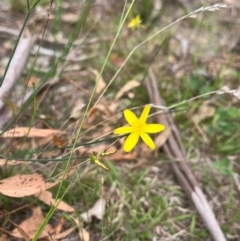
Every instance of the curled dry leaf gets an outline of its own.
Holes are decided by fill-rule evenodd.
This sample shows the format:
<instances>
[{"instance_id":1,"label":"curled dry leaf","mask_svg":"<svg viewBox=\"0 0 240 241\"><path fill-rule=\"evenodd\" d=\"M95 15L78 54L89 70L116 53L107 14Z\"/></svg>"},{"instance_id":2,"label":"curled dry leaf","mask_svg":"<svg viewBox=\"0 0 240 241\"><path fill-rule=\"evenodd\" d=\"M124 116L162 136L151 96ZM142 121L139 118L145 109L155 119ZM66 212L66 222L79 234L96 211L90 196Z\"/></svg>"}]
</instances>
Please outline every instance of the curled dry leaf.
<instances>
[{"instance_id":1,"label":"curled dry leaf","mask_svg":"<svg viewBox=\"0 0 240 241\"><path fill-rule=\"evenodd\" d=\"M92 218L92 216L94 216L100 220L102 220L105 212L106 204L106 200L102 198L100 198L94 205L93 207L86 212L85 212L80 215L85 222L91 222Z\"/></svg>"},{"instance_id":2,"label":"curled dry leaf","mask_svg":"<svg viewBox=\"0 0 240 241\"><path fill-rule=\"evenodd\" d=\"M52 197L52 193L46 190L44 191L43 192L34 194L34 196L46 204L50 206L51 206L56 203L58 203L57 209L60 210L67 212L74 212L75 210L75 209L63 201L62 201L59 199L55 199Z\"/></svg>"},{"instance_id":3,"label":"curled dry leaf","mask_svg":"<svg viewBox=\"0 0 240 241\"><path fill-rule=\"evenodd\" d=\"M0 136L3 138L11 138L16 137L14 138L21 137L26 137L24 136L31 137L46 137L50 135L59 134L64 134L65 132L60 130L48 129L42 129L31 127L33 128L27 127L17 127L13 129L7 131Z\"/></svg>"},{"instance_id":4,"label":"curled dry leaf","mask_svg":"<svg viewBox=\"0 0 240 241\"><path fill-rule=\"evenodd\" d=\"M131 80L125 84L118 92L117 95L116 93L115 101L122 97L125 93L139 86L140 84L140 83L134 80Z\"/></svg>"}]
</instances>

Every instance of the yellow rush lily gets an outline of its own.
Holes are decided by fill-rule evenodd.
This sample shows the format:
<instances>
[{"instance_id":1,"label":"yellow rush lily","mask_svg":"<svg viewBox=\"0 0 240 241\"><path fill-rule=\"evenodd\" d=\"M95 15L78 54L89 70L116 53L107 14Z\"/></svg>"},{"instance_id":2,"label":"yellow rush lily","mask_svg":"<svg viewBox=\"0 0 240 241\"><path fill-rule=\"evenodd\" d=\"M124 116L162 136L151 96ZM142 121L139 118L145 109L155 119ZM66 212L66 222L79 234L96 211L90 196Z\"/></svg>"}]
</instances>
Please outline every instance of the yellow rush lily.
<instances>
[{"instance_id":1,"label":"yellow rush lily","mask_svg":"<svg viewBox=\"0 0 240 241\"><path fill-rule=\"evenodd\" d=\"M157 133L163 131L165 128L165 126L161 124L148 124L146 123L150 110L150 106L146 105L139 119L136 116L131 110L127 109L124 112L124 116L129 125L130 126L125 126L118 128L114 130L114 134L129 134L129 135L126 139L123 147L124 151L129 152L135 147L140 137L145 143L148 146L153 150L155 149L155 145L148 133Z\"/></svg>"},{"instance_id":2,"label":"yellow rush lily","mask_svg":"<svg viewBox=\"0 0 240 241\"><path fill-rule=\"evenodd\" d=\"M142 22L140 16L141 15L137 15L137 16L131 19L128 25L128 29L129 28L134 30L140 28L142 26L141 23Z\"/></svg>"}]
</instances>

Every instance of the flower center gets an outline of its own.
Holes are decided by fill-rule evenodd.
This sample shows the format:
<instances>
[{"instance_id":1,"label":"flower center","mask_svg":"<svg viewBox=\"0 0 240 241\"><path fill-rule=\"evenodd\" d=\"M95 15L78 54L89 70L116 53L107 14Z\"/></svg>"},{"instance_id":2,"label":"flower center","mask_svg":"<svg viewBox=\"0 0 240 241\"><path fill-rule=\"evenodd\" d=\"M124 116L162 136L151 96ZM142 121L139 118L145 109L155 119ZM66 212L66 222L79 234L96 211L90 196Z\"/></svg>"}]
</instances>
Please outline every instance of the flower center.
<instances>
[{"instance_id":1,"label":"flower center","mask_svg":"<svg viewBox=\"0 0 240 241\"><path fill-rule=\"evenodd\" d=\"M132 123L133 131L135 132L140 133L144 132L146 124L147 123L142 122L138 120L139 121L135 121L137 122Z\"/></svg>"}]
</instances>

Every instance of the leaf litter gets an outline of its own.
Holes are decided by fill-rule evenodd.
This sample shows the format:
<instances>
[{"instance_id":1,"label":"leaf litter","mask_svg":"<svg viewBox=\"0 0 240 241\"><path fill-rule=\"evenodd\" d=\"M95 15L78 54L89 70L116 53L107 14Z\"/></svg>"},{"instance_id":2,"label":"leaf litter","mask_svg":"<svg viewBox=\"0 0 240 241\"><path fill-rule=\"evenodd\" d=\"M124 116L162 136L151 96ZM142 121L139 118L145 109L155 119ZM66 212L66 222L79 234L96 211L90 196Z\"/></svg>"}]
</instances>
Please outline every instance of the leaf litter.
<instances>
[{"instance_id":1,"label":"leaf litter","mask_svg":"<svg viewBox=\"0 0 240 241\"><path fill-rule=\"evenodd\" d=\"M45 218L40 207L34 206L31 207L32 213L32 215L21 223L20 222L19 226L14 229L10 232L10 235L16 238L22 238L23 236L19 228L25 232L30 239L34 238L35 235ZM55 240L60 239L65 237L74 231L75 228L70 228L62 232L60 232L62 229L64 223L64 219L60 219L55 227L47 223L39 238L41 239L45 238L45 240Z\"/></svg>"},{"instance_id":2,"label":"leaf litter","mask_svg":"<svg viewBox=\"0 0 240 241\"><path fill-rule=\"evenodd\" d=\"M162 137L162 141L160 137L159 137L160 140L158 140L158 136L156 140L158 141L156 142L158 142L157 146L161 146L167 139L168 134L166 134L164 135L166 136ZM121 152L117 152L113 157L111 157L111 160L115 160L115 155L117 156L117 155L121 156L117 158L116 159L120 161L124 159L124 153L122 154ZM101 110L100 110L102 108L97 109L98 115L94 116L94 117L103 115L107 114L105 113ZM131 154L136 154L136 156L132 155L133 159L137 159L137 154L138 153L134 152ZM145 149L140 148L141 150L144 154L145 160L147 155L144 151L142 151L143 150ZM121 97L119 97L119 98L123 97L125 93L128 94L127 92L122 91ZM100 90L98 90L96 91L100 93L102 91L101 89L103 87L99 88ZM183 74L183 75L187 72L183 71L182 70ZM79 119L81 115L78 116L76 115ZM89 238L87 239L86 237L86 241L90 239ZM97 79L97 74L99 73L96 73L96 77ZM109 103L110 106L113 103ZM95 133L97 137L97 133L95 131ZM91 137L89 134L89 138L91 139ZM131 155L129 159L130 161L131 159ZM120 122L119 118L117 121ZM85 241L85 240L83 237L82 239ZM52 201L55 199L50 200ZM119 93L121 91L120 89ZM81 111L82 110L78 111L81 112ZM103 133L105 133L104 131ZM51 199L50 197L49 199ZM93 119L94 121L94 118ZM86 236L87 238L87 235Z\"/></svg>"}]
</instances>

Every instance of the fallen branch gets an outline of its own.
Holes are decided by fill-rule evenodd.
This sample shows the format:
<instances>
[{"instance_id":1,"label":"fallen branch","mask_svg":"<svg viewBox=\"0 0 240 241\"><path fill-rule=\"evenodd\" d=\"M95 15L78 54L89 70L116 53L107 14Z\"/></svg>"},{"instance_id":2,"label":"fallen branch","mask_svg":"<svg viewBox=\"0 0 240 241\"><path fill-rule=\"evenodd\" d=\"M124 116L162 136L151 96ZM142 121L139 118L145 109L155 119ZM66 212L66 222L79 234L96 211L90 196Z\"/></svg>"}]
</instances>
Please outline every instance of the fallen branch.
<instances>
[{"instance_id":1,"label":"fallen branch","mask_svg":"<svg viewBox=\"0 0 240 241\"><path fill-rule=\"evenodd\" d=\"M178 162L170 161L171 168L174 174L178 180L181 186L189 198L194 204L196 208L206 225L212 237L216 241L226 241L226 240L212 210L211 209L207 200L188 164L186 154L178 131L173 121L172 117L168 114L164 115L157 115L158 122L163 124L167 127L171 128L171 133L163 146L163 150L170 159L182 160ZM153 103L159 106L165 106L159 94L155 75L151 68L149 70L149 79L144 82L146 87L152 103Z\"/></svg>"},{"instance_id":2,"label":"fallen branch","mask_svg":"<svg viewBox=\"0 0 240 241\"><path fill-rule=\"evenodd\" d=\"M9 98L12 90L18 81L19 81L23 71L24 71L29 54L29 50L35 40L35 38L22 36L19 42L14 55L12 59L2 85L0 89L0 129L2 129L5 124L11 119L12 115L12 111L8 105L6 105L6 103L5 98Z\"/></svg>"}]
</instances>

